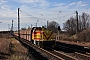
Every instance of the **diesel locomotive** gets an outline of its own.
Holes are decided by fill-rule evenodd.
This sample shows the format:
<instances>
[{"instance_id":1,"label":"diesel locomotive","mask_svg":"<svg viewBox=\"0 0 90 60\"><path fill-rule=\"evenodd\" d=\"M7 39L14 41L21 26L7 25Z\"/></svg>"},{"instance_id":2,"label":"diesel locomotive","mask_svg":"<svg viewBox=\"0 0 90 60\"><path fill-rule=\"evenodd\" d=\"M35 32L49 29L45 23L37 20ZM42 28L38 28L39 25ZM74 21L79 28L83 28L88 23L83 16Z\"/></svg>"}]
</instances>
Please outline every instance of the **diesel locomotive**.
<instances>
[{"instance_id":1,"label":"diesel locomotive","mask_svg":"<svg viewBox=\"0 0 90 60\"><path fill-rule=\"evenodd\" d=\"M35 27L28 29L24 30L20 30L20 38L22 38L26 40L27 40L33 44L34 44L42 48L54 48L55 44L55 40L53 34L53 32L45 28L41 27ZM18 31L17 31L13 33L15 34L14 35L18 36Z\"/></svg>"},{"instance_id":2,"label":"diesel locomotive","mask_svg":"<svg viewBox=\"0 0 90 60\"><path fill-rule=\"evenodd\" d=\"M34 44L43 48L53 48L55 45L55 40L53 36L53 32L49 30L48 30L45 28L37 27L33 27L31 31L31 42Z\"/></svg>"}]
</instances>

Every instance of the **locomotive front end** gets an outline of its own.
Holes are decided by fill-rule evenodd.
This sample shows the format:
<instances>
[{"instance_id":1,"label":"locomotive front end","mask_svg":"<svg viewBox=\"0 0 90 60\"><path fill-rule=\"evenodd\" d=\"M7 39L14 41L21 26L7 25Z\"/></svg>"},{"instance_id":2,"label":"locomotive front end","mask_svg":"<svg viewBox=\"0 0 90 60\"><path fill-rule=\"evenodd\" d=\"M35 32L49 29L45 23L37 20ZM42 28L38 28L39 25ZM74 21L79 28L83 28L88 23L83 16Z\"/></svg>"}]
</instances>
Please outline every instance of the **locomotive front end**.
<instances>
[{"instance_id":1,"label":"locomotive front end","mask_svg":"<svg viewBox=\"0 0 90 60\"><path fill-rule=\"evenodd\" d=\"M55 39L53 37L53 32L48 30L44 28L38 27L33 27L31 31L31 42L36 45L42 48L54 48L55 44Z\"/></svg>"}]
</instances>

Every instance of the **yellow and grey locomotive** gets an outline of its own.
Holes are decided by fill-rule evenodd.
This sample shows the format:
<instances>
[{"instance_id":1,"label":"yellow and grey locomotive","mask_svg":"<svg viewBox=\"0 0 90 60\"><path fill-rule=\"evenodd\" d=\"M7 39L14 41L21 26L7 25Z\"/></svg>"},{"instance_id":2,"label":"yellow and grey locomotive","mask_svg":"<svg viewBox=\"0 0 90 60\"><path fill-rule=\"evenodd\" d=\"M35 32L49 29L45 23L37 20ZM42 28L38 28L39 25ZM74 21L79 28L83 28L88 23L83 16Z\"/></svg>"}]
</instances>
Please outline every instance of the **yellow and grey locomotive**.
<instances>
[{"instance_id":1,"label":"yellow and grey locomotive","mask_svg":"<svg viewBox=\"0 0 90 60\"><path fill-rule=\"evenodd\" d=\"M53 48L55 45L55 39L53 37L53 32L48 30L44 28L38 27L33 27L31 31L31 42L36 45L37 45L43 48Z\"/></svg>"}]
</instances>

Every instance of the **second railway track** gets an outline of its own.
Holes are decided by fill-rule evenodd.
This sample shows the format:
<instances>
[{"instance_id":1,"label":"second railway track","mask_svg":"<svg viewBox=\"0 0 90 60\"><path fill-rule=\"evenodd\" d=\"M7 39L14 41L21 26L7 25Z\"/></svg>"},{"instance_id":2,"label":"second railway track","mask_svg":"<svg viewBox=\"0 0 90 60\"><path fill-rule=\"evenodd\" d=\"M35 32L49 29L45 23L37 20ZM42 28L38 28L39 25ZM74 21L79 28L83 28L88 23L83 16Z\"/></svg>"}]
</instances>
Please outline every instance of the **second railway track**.
<instances>
[{"instance_id":1,"label":"second railway track","mask_svg":"<svg viewBox=\"0 0 90 60\"><path fill-rule=\"evenodd\" d=\"M90 56L88 56L88 55L76 52L72 53L68 53L60 51L57 51L63 54L67 55L74 58L78 60L90 60Z\"/></svg>"},{"instance_id":2,"label":"second railway track","mask_svg":"<svg viewBox=\"0 0 90 60\"><path fill-rule=\"evenodd\" d=\"M73 57L78 59L79 60L90 60L90 57L89 53L83 50L79 50L75 48L75 49L68 46L58 45L56 50L60 51L64 54L66 54ZM64 51L64 52L63 53L63 51Z\"/></svg>"},{"instance_id":3,"label":"second railway track","mask_svg":"<svg viewBox=\"0 0 90 60\"><path fill-rule=\"evenodd\" d=\"M59 57L63 58L65 60L78 60L78 59L68 55L68 54L63 53L59 51L53 50L54 51L49 51L52 53L58 56Z\"/></svg>"}]
</instances>

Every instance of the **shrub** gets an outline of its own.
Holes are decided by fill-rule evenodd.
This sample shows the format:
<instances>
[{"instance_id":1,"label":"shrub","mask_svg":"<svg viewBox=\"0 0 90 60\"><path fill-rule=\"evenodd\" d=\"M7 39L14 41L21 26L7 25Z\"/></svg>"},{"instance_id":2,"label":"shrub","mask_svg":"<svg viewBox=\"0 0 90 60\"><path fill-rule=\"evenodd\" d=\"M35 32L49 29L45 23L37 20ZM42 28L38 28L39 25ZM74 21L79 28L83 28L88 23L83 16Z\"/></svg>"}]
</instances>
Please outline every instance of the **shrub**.
<instances>
[{"instance_id":1,"label":"shrub","mask_svg":"<svg viewBox=\"0 0 90 60\"><path fill-rule=\"evenodd\" d=\"M78 36L79 41L84 42L90 42L90 29L86 29L88 30L85 30L79 33Z\"/></svg>"}]
</instances>

